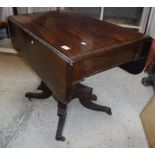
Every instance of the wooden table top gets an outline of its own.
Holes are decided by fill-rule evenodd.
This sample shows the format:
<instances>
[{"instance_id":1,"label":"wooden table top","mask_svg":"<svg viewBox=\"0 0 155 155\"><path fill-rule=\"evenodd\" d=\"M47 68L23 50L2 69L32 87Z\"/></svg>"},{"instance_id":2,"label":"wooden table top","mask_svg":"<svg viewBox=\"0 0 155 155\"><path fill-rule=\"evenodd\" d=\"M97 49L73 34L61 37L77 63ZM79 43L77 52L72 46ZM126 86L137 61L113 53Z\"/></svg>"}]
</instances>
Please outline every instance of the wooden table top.
<instances>
[{"instance_id":1,"label":"wooden table top","mask_svg":"<svg viewBox=\"0 0 155 155\"><path fill-rule=\"evenodd\" d=\"M136 32L130 29L120 27L107 22L81 15L69 12L63 12L54 11L50 12L39 13L31 14L14 16L10 18L15 22L22 28L26 31L46 44L54 49L59 54L69 61L75 62L87 57L90 55L96 54L102 52L108 51L108 49L115 48L148 38L148 37L138 32Z\"/></svg>"},{"instance_id":2,"label":"wooden table top","mask_svg":"<svg viewBox=\"0 0 155 155\"><path fill-rule=\"evenodd\" d=\"M144 35L129 29L123 28L106 22L69 12L48 12L33 14L21 15L9 17L8 21L11 39L13 46L30 65L34 71L38 74L41 79L50 90L55 98L62 103L66 104L74 98L78 98L81 99L81 97L88 98L88 105L90 101L92 90L85 87L81 88L80 82L84 80L85 78L95 74L117 66L121 66L125 70L131 73L136 74L140 73L143 69L148 55L152 40L150 37Z\"/></svg>"}]
</instances>

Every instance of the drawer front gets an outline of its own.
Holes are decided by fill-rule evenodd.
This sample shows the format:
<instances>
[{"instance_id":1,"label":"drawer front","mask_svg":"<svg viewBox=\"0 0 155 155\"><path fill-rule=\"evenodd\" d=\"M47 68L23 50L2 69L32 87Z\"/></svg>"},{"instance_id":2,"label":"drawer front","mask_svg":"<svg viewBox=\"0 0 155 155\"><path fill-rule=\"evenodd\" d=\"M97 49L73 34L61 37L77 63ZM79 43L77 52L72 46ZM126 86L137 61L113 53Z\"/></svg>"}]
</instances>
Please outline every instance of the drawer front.
<instances>
[{"instance_id":1,"label":"drawer front","mask_svg":"<svg viewBox=\"0 0 155 155\"><path fill-rule=\"evenodd\" d=\"M50 49L44 45L36 39L20 28L14 23L10 21L9 22L10 31L11 35L11 39L14 47L18 50L21 55L28 63L32 68L40 77L46 84L51 90L56 98L61 101L64 102L66 99L67 91L66 91L69 84L67 77L67 72L68 64L64 61Z\"/></svg>"},{"instance_id":2,"label":"drawer front","mask_svg":"<svg viewBox=\"0 0 155 155\"><path fill-rule=\"evenodd\" d=\"M114 67L132 60L133 59L135 55L137 50L137 46L135 45L131 45L133 46L118 48L120 49L115 49L104 53L100 56L94 56L93 58L86 60L82 63L82 73L84 77L90 76L91 75L108 69Z\"/></svg>"}]
</instances>

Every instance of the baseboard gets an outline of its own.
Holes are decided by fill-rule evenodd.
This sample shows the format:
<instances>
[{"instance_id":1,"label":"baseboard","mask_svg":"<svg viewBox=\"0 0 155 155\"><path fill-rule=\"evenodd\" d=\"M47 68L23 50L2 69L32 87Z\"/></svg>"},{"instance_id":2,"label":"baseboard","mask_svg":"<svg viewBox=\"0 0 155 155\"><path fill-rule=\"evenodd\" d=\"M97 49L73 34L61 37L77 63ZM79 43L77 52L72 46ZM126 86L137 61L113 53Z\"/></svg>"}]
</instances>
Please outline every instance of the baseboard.
<instances>
[{"instance_id":1,"label":"baseboard","mask_svg":"<svg viewBox=\"0 0 155 155\"><path fill-rule=\"evenodd\" d=\"M18 54L18 53L15 49L11 48L6 48L0 47L0 53L7 53L14 54Z\"/></svg>"}]
</instances>

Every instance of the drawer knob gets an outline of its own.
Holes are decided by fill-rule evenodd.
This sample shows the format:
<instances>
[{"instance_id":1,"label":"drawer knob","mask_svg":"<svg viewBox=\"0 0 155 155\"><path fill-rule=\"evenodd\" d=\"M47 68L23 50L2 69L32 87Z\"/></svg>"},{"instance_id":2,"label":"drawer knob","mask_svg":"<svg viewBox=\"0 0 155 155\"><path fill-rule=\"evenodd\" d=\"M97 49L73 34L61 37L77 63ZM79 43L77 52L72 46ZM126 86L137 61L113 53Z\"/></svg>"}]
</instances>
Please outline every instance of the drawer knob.
<instances>
[{"instance_id":1,"label":"drawer knob","mask_svg":"<svg viewBox=\"0 0 155 155\"><path fill-rule=\"evenodd\" d=\"M33 44L34 42L32 39L30 43Z\"/></svg>"}]
</instances>

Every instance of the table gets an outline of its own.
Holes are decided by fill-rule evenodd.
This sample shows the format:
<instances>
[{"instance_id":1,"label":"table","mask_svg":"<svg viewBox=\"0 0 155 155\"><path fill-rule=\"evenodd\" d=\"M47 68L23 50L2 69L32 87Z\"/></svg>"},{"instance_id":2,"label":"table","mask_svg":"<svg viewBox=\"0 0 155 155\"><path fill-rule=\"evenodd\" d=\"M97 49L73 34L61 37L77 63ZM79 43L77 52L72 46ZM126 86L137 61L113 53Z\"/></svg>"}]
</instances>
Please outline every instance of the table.
<instances>
[{"instance_id":1,"label":"table","mask_svg":"<svg viewBox=\"0 0 155 155\"><path fill-rule=\"evenodd\" d=\"M42 81L38 88L36 88L43 91L40 93L35 93L29 92L24 95L30 99L35 98L42 99L50 97L52 95L56 100L58 104L58 111L57 113L59 117L58 125L56 135L56 140L64 141L65 137L62 134L67 112L67 106L70 101L76 98L78 98L81 104L85 107L93 110L105 112L110 115L112 114L110 107L98 105L93 102L97 100L97 96L93 93L93 89L80 83L85 79L85 78L113 67L119 66L130 73L135 74L140 73L143 69L148 53L151 44L152 38L143 34L134 31L130 29L124 28L102 21L70 12L56 11L48 12L11 16L8 20L11 38L14 47L29 64L40 77Z\"/></svg>"}]
</instances>

